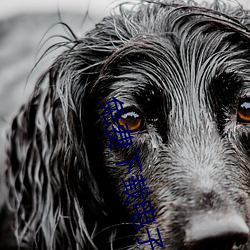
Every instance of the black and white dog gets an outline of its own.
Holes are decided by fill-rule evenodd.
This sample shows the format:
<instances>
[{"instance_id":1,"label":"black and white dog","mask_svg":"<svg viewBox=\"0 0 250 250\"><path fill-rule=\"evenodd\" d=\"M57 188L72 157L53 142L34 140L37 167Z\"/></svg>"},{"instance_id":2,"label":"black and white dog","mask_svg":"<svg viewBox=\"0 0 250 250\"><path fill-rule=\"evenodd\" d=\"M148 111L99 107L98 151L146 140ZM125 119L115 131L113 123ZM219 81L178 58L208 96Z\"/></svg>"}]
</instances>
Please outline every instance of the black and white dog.
<instances>
[{"instance_id":1,"label":"black and white dog","mask_svg":"<svg viewBox=\"0 0 250 250\"><path fill-rule=\"evenodd\" d=\"M84 37L69 42L68 47L40 79L31 98L22 108L14 120L9 133L9 143L6 178L9 194L1 216L1 249L57 249L110 250L117 249L216 250L232 250L241 249L250 250L249 236L250 212L250 16L240 6L235 8L216 0L211 4L196 5L193 1L178 1L167 3L156 1L144 1L129 7L123 5L111 16L106 18ZM126 124L124 131L132 136L132 144L112 148L114 134ZM122 102L123 107L113 112L113 122L107 114L108 105L113 99ZM107 131L113 131L109 139Z\"/></svg>"}]
</instances>

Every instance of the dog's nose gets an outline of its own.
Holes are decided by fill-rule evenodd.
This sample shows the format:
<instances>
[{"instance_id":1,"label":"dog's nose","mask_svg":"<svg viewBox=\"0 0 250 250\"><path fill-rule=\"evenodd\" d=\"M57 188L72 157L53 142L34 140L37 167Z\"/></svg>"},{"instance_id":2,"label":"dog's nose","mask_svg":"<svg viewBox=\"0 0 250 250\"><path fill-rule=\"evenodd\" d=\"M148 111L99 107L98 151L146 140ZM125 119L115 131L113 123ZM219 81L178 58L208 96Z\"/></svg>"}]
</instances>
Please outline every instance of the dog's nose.
<instances>
[{"instance_id":1,"label":"dog's nose","mask_svg":"<svg viewBox=\"0 0 250 250\"><path fill-rule=\"evenodd\" d=\"M192 217L186 231L186 237L185 242L188 250L233 250L246 249L244 248L249 238L249 229L246 223L243 218L236 214L217 215L213 214L206 214Z\"/></svg>"}]
</instances>

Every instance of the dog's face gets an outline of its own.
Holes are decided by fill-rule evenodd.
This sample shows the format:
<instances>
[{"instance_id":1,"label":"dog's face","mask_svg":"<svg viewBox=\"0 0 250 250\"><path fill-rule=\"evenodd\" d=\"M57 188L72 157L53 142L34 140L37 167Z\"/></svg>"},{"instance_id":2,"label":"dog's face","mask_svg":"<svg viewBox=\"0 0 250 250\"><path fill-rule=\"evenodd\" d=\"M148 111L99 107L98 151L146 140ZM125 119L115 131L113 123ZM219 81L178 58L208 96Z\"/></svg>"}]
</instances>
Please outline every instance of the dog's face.
<instances>
[{"instance_id":1,"label":"dog's face","mask_svg":"<svg viewBox=\"0 0 250 250\"><path fill-rule=\"evenodd\" d=\"M127 203L122 181L140 174L145 178L149 194L146 200L150 200L155 216L155 221L141 227L135 233L141 241L148 241L147 227L151 236L158 240L156 228L159 228L165 249L218 249L241 249L248 240L250 203L249 190L250 171L249 167L250 97L250 46L249 33L235 23L232 29L228 21L217 14L198 9L182 9L164 12L164 8L159 8L160 14L144 26L148 28L142 31L138 28L137 33L127 41L107 60L102 73L95 86L98 98L103 105L114 97L123 102L124 113L121 118L107 125L102 120L103 109L99 107L98 114L99 118L95 130L101 131L102 151L105 167L120 197L130 216L136 214L135 204L144 200L133 198L133 203ZM110 141L105 133L104 128L109 131L127 122L133 137L133 144L124 148L115 147L110 151ZM135 157L134 148L136 148L142 168L142 173L135 161L129 175L128 173L129 164L117 165L115 164ZM151 249L150 244L139 245L140 249ZM162 249L158 245L154 243L155 249ZM140 26L143 21L139 20L136 25ZM135 249L133 245L127 249Z\"/></svg>"},{"instance_id":2,"label":"dog's face","mask_svg":"<svg viewBox=\"0 0 250 250\"><path fill-rule=\"evenodd\" d=\"M121 14L107 18L85 37L74 42L74 46L63 54L47 72L48 82L43 77L38 88L33 97L13 123L13 131L10 137L12 145L9 154L8 184L16 213L17 229L27 247L37 245L41 249L95 249L94 244L99 249L152 249L150 242L157 249L175 250L234 249L250 249L249 239L250 213L250 166L250 33L247 28L249 18L243 10L227 9L228 16L218 11L184 5L152 4L144 3L129 11L121 10ZM110 148L110 141L105 132L124 125L126 122L134 143L123 148L117 147ZM119 119L118 112L113 114L117 118L113 121L106 115L106 124L103 118L104 110L98 103L105 107L114 98L122 102L124 111ZM126 190L124 182L133 176L134 180L141 175L145 181L145 189L135 197L127 198L132 189ZM124 161L135 158L135 148L142 168L134 161L129 172L129 164L118 164ZM150 210L150 205L153 209L146 220L145 215L136 217L136 211ZM235 13L239 13L240 19L230 18ZM215 8L223 10L222 6L214 4ZM144 202L140 207L135 205Z\"/></svg>"}]
</instances>

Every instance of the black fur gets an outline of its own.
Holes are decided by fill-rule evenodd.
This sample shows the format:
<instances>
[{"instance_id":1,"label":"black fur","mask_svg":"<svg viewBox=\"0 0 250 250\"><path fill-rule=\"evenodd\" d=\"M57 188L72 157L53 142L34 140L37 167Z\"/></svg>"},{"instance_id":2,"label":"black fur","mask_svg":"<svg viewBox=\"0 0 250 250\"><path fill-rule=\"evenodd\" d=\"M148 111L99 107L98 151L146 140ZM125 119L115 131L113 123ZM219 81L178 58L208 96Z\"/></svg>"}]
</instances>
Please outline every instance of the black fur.
<instances>
[{"instance_id":1,"label":"black fur","mask_svg":"<svg viewBox=\"0 0 250 250\"><path fill-rule=\"evenodd\" d=\"M31 99L22 108L14 120L9 134L8 167L6 176L9 193L3 218L7 219L8 229L4 228L2 236L3 249L18 246L22 249L151 249L149 244L137 245L136 236L142 241L147 240L146 226L137 231L133 228L130 217L135 213L132 205L125 202L126 197L122 190L122 178L127 178L127 165L116 166L115 163L135 157L132 148L136 147L149 191L149 199L155 211L156 221L147 225L151 234L157 238L155 229L159 227L165 250L187 249L187 239L186 230L193 216L202 213L238 213L250 226L250 173L249 169L250 155L250 125L237 121L237 111L240 100L250 95L250 21L248 13L239 6L233 7L218 1L198 7L193 1L184 2L180 1L174 3L142 2L129 9L122 5L112 16L106 18L84 37L76 39L69 44L70 48L60 55L39 81ZM140 131L133 133L133 145L124 149L116 148L111 151L104 129L110 129L102 120L103 111L97 102L104 104L113 97L124 102L124 107L137 113L145 120L145 125ZM133 166L133 175L140 172ZM250 249L250 244L246 244L243 249Z\"/></svg>"}]
</instances>

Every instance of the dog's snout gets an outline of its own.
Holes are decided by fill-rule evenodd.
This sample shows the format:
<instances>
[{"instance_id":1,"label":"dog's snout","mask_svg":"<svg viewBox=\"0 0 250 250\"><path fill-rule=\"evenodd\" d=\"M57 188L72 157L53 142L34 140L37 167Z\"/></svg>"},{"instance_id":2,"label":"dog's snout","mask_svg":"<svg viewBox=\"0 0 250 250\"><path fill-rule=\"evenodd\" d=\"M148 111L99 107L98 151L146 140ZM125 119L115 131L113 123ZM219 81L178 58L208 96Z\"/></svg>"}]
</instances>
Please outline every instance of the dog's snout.
<instances>
[{"instance_id":1,"label":"dog's snout","mask_svg":"<svg viewBox=\"0 0 250 250\"><path fill-rule=\"evenodd\" d=\"M243 249L249 238L249 229L246 223L243 218L238 215L234 214L219 215L209 214L192 217L186 231L186 241L187 249L192 250L236 250Z\"/></svg>"}]
</instances>

